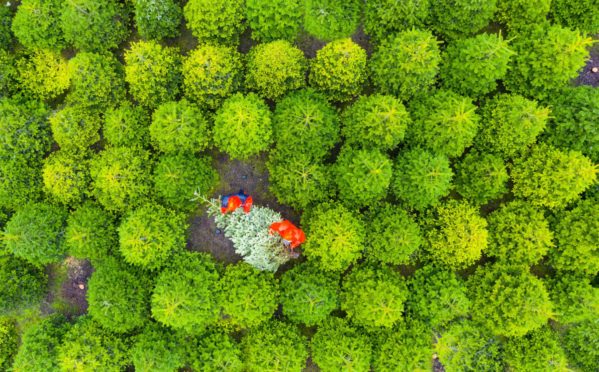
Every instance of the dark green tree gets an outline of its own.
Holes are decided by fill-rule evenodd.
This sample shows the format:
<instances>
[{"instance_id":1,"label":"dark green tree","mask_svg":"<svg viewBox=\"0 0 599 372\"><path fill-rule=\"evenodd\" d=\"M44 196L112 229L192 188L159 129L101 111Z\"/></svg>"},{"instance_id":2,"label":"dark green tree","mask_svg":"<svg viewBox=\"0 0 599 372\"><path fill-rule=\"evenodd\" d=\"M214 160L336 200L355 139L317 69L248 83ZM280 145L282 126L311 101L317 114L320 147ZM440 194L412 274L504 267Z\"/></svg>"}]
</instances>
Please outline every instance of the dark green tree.
<instances>
[{"instance_id":1,"label":"dark green tree","mask_svg":"<svg viewBox=\"0 0 599 372\"><path fill-rule=\"evenodd\" d=\"M113 253L118 243L118 239L117 230L114 217L96 204L91 202L87 202L75 210L71 212L68 218L64 236L64 244L68 254L80 259L89 259L93 262L101 261Z\"/></svg>"},{"instance_id":2,"label":"dark green tree","mask_svg":"<svg viewBox=\"0 0 599 372\"><path fill-rule=\"evenodd\" d=\"M21 259L3 253L0 257L0 312L5 313L16 310L24 309L39 302L45 292L47 281L47 277L41 268L36 267Z\"/></svg>"},{"instance_id":3,"label":"dark green tree","mask_svg":"<svg viewBox=\"0 0 599 372\"><path fill-rule=\"evenodd\" d=\"M182 18L182 9L175 0L134 0L134 18L139 34L145 39L160 39L168 37L176 37L179 33L179 28Z\"/></svg>"},{"instance_id":4,"label":"dark green tree","mask_svg":"<svg viewBox=\"0 0 599 372\"><path fill-rule=\"evenodd\" d=\"M186 343L187 357L188 362L194 371L217 372L225 371L232 372L243 372L242 352L239 344L229 335L223 332L216 331L197 337Z\"/></svg>"},{"instance_id":5,"label":"dark green tree","mask_svg":"<svg viewBox=\"0 0 599 372\"><path fill-rule=\"evenodd\" d=\"M442 0L431 4L431 20L432 28L446 40L453 40L474 34L486 26L491 21L496 10L496 0Z\"/></svg>"},{"instance_id":6,"label":"dark green tree","mask_svg":"<svg viewBox=\"0 0 599 372\"><path fill-rule=\"evenodd\" d=\"M189 0L184 8L184 15L188 27L201 44L210 43L237 44L240 35L243 30L243 23L245 16L245 1L241 0Z\"/></svg>"},{"instance_id":7,"label":"dark green tree","mask_svg":"<svg viewBox=\"0 0 599 372\"><path fill-rule=\"evenodd\" d=\"M261 42L268 42L278 40L282 40L293 41L299 32L302 21L302 8L303 2L299 0L246 0L246 12L247 20L252 31L252 39Z\"/></svg>"},{"instance_id":8,"label":"dark green tree","mask_svg":"<svg viewBox=\"0 0 599 372\"><path fill-rule=\"evenodd\" d=\"M135 371L142 372L156 372L154 371L174 372L185 366L185 351L183 341L179 335L168 329L161 327L157 324L153 323L148 325L141 333L133 338L133 345L131 351L131 357Z\"/></svg>"},{"instance_id":9,"label":"dark green tree","mask_svg":"<svg viewBox=\"0 0 599 372\"><path fill-rule=\"evenodd\" d=\"M304 0L304 29L310 34L324 41L330 41L350 36L359 25L361 13L361 2L358 0L351 0L340 2L333 0Z\"/></svg>"},{"instance_id":10,"label":"dark green tree","mask_svg":"<svg viewBox=\"0 0 599 372\"><path fill-rule=\"evenodd\" d=\"M146 147L149 143L149 133L150 117L147 112L143 107L134 105L127 101L120 104L117 108L109 108L104 113L104 122L102 130L103 138L111 145L117 147L121 146L128 147Z\"/></svg>"},{"instance_id":11,"label":"dark green tree","mask_svg":"<svg viewBox=\"0 0 599 372\"><path fill-rule=\"evenodd\" d=\"M509 337L505 343L504 360L510 370L519 371L567 371L568 362L555 332L548 327L543 327L521 337Z\"/></svg>"},{"instance_id":12,"label":"dark green tree","mask_svg":"<svg viewBox=\"0 0 599 372\"><path fill-rule=\"evenodd\" d=\"M508 183L509 177L506 164L500 156L488 153L480 152L475 150L470 152L460 161L455 166L456 175L455 182L456 191L463 197L474 204L485 204L492 200L497 199L508 192Z\"/></svg>"},{"instance_id":13,"label":"dark green tree","mask_svg":"<svg viewBox=\"0 0 599 372\"><path fill-rule=\"evenodd\" d=\"M22 0L19 5L12 21L12 31L20 43L28 49L51 49L58 50L62 49L66 46L61 26L60 16L63 8L63 0ZM8 10L7 5L2 8Z\"/></svg>"},{"instance_id":14,"label":"dark green tree","mask_svg":"<svg viewBox=\"0 0 599 372\"><path fill-rule=\"evenodd\" d=\"M414 28L419 29L423 29L429 20L431 4L429 0L408 0L399 2L395 0L373 0L367 2L364 11L364 28L367 34L375 38L375 41L382 40L392 35L402 31L406 31Z\"/></svg>"}]
</instances>

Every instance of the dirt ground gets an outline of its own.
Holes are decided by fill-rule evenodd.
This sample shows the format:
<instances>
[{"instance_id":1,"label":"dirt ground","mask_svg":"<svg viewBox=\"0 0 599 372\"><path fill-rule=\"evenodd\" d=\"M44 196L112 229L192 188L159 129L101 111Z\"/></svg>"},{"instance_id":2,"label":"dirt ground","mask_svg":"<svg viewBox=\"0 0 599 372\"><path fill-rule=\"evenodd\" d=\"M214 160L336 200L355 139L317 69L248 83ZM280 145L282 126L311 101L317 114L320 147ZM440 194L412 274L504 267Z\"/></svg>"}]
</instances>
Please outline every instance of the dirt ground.
<instances>
[{"instance_id":1,"label":"dirt ground","mask_svg":"<svg viewBox=\"0 0 599 372\"><path fill-rule=\"evenodd\" d=\"M599 87L599 42L591 48L590 58L578 77L575 81L575 85L589 85L595 87ZM599 35L597 35L593 38L598 41Z\"/></svg>"},{"instance_id":2,"label":"dirt ground","mask_svg":"<svg viewBox=\"0 0 599 372\"><path fill-rule=\"evenodd\" d=\"M67 268L67 278L64 282L61 289L61 296L68 306L74 313L73 315L81 315L86 313L88 305L86 297L87 289L88 289L87 282L93 271L91 264L88 260L80 260L70 257L66 260Z\"/></svg>"}]
</instances>

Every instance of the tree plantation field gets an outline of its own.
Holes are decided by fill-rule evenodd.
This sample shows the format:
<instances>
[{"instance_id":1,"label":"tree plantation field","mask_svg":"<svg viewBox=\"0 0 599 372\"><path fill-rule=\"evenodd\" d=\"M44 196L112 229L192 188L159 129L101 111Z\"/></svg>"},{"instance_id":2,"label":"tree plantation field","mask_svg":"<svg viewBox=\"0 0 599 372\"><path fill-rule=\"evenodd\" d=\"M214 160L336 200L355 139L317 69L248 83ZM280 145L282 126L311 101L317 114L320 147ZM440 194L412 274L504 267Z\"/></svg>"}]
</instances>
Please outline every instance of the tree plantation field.
<instances>
[{"instance_id":1,"label":"tree plantation field","mask_svg":"<svg viewBox=\"0 0 599 372\"><path fill-rule=\"evenodd\" d=\"M23 0L0 5L0 372L214 371L242 372L291 371L469 371L484 372L599 371L599 43L599 5L596 0Z\"/></svg>"}]
</instances>

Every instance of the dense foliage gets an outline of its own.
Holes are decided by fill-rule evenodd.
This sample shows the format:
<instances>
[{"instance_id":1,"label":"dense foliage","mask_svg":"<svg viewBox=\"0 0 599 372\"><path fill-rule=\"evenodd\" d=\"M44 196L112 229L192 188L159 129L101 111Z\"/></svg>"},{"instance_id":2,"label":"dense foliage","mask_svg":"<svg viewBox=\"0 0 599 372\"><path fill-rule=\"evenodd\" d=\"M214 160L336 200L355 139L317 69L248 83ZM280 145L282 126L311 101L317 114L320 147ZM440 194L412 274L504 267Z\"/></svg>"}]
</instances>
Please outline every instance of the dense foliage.
<instances>
[{"instance_id":1,"label":"dense foliage","mask_svg":"<svg viewBox=\"0 0 599 372\"><path fill-rule=\"evenodd\" d=\"M42 270L30 264L26 261L12 256L4 254L0 256L0 311L5 312L22 308L26 308L35 304L39 301L44 292L47 279Z\"/></svg>"},{"instance_id":2,"label":"dense foliage","mask_svg":"<svg viewBox=\"0 0 599 372\"><path fill-rule=\"evenodd\" d=\"M447 40L452 40L462 38L474 34L486 26L491 20L496 10L496 5L498 1L494 0L441 0L431 4L431 8L432 28Z\"/></svg>"},{"instance_id":3,"label":"dense foliage","mask_svg":"<svg viewBox=\"0 0 599 372\"><path fill-rule=\"evenodd\" d=\"M493 154L472 151L462 158L461 162L455 164L456 175L455 180L456 191L464 198L476 204L485 204L491 200L497 199L508 192L508 184L509 177L506 164L501 157Z\"/></svg>"},{"instance_id":4,"label":"dense foliage","mask_svg":"<svg viewBox=\"0 0 599 372\"><path fill-rule=\"evenodd\" d=\"M70 213L68 217L64 235L64 244L69 255L78 258L85 259L89 259L93 261L101 260L110 255L118 244L117 229L115 223L114 217L94 203L88 202Z\"/></svg>"},{"instance_id":5,"label":"dense foliage","mask_svg":"<svg viewBox=\"0 0 599 372\"><path fill-rule=\"evenodd\" d=\"M247 21L252 31L252 38L257 41L262 42L267 42L277 40L285 40L292 41L297 36L302 22L301 11L302 0L246 0L246 11Z\"/></svg>"},{"instance_id":6,"label":"dense foliage","mask_svg":"<svg viewBox=\"0 0 599 372\"><path fill-rule=\"evenodd\" d=\"M360 20L361 10L361 2L358 0L349 0L340 2L335 0L304 0L304 29L310 34L321 40L330 41L350 36L357 27Z\"/></svg>"},{"instance_id":7,"label":"dense foliage","mask_svg":"<svg viewBox=\"0 0 599 372\"><path fill-rule=\"evenodd\" d=\"M146 39L161 39L167 37L176 37L179 31L178 28L181 22L182 16L182 10L178 3L173 0L134 0L134 19L140 36Z\"/></svg>"},{"instance_id":8,"label":"dense foliage","mask_svg":"<svg viewBox=\"0 0 599 372\"><path fill-rule=\"evenodd\" d=\"M310 345L312 352L312 360L323 370L347 370L365 372L370 370L370 361L372 357L372 343L368 336L362 332L348 324L346 320L334 317L330 317L328 321L319 328L312 338Z\"/></svg>"},{"instance_id":9,"label":"dense foliage","mask_svg":"<svg viewBox=\"0 0 599 372\"><path fill-rule=\"evenodd\" d=\"M184 15L188 27L196 38L202 43L212 42L217 43L236 44L239 36L242 30L245 10L245 1L241 0L189 0L184 8Z\"/></svg>"}]
</instances>

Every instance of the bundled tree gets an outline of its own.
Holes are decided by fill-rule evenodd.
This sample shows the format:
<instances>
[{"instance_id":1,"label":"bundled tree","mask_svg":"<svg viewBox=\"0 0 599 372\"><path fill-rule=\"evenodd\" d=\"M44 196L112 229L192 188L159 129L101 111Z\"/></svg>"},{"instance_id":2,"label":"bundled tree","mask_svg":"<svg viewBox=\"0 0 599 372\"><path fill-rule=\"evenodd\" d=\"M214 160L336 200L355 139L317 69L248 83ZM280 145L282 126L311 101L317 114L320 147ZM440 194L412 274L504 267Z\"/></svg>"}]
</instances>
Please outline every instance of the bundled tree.
<instances>
[{"instance_id":1,"label":"bundled tree","mask_svg":"<svg viewBox=\"0 0 599 372\"><path fill-rule=\"evenodd\" d=\"M67 216L67 211L60 207L45 203L31 203L24 206L17 211L7 223L4 229L3 237L5 248L11 253L18 257L26 260L32 264L40 267L50 263L58 262L65 256L66 250L63 241L64 228Z\"/></svg>"},{"instance_id":2,"label":"bundled tree","mask_svg":"<svg viewBox=\"0 0 599 372\"><path fill-rule=\"evenodd\" d=\"M79 106L92 110L102 112L108 108L112 108L124 101L126 92L122 65L114 57L109 54L101 54L81 52L68 61L69 70L71 81L71 86L66 99L67 104Z\"/></svg>"},{"instance_id":3,"label":"bundled tree","mask_svg":"<svg viewBox=\"0 0 599 372\"><path fill-rule=\"evenodd\" d=\"M216 200L211 200L208 205L208 214L214 217L217 227L223 230L225 236L231 240L237 254L241 255L245 262L258 269L276 272L279 266L293 258L293 252L285 246L279 235L269 233L269 229L272 223L283 220L282 216L272 209L258 206L253 206L248 214L239 209L231 213L223 214L220 209L220 202Z\"/></svg>"},{"instance_id":4,"label":"bundled tree","mask_svg":"<svg viewBox=\"0 0 599 372\"><path fill-rule=\"evenodd\" d=\"M444 54L440 72L440 77L445 88L467 96L475 97L484 95L495 91L497 87L497 80L501 80L507 74L509 61L515 53L508 45L508 40L504 40L501 34L481 34L474 37L460 40L449 44Z\"/></svg>"},{"instance_id":5,"label":"bundled tree","mask_svg":"<svg viewBox=\"0 0 599 372\"><path fill-rule=\"evenodd\" d=\"M149 131L150 117L143 107L134 105L127 101L125 101L116 108L108 108L104 113L104 122L102 130L103 138L111 145L117 147L145 147L149 142Z\"/></svg>"},{"instance_id":6,"label":"bundled tree","mask_svg":"<svg viewBox=\"0 0 599 372\"><path fill-rule=\"evenodd\" d=\"M311 89L307 89L291 93L279 101L277 103L273 118L273 133L278 154L280 154L280 158L296 158L299 154L304 155L309 159L320 160L328 156L330 152L339 140L339 119L335 108L326 100L326 96Z\"/></svg>"},{"instance_id":7,"label":"bundled tree","mask_svg":"<svg viewBox=\"0 0 599 372\"><path fill-rule=\"evenodd\" d=\"M529 203L522 201L514 201L502 206L488 216L489 228L489 246L487 254L496 258L502 262L527 266L535 264L542 259L553 246L553 234L549 227L549 223L546 219L542 211L535 208Z\"/></svg>"},{"instance_id":8,"label":"bundled tree","mask_svg":"<svg viewBox=\"0 0 599 372\"><path fill-rule=\"evenodd\" d=\"M162 103L175 100L180 91L181 75L181 63L180 56L175 48L163 47L155 41L140 41L132 44L130 49L126 50L124 55L125 65L125 80L129 85L129 91L136 101L142 105L152 108L156 107Z\"/></svg>"},{"instance_id":9,"label":"bundled tree","mask_svg":"<svg viewBox=\"0 0 599 372\"><path fill-rule=\"evenodd\" d=\"M349 370L359 372L366 372L370 370L370 363L372 356L372 345L371 341L367 335L350 326L346 320L334 317L330 317L323 326L319 327L317 331L311 339L310 347L312 351L312 358L321 370Z\"/></svg>"},{"instance_id":10,"label":"bundled tree","mask_svg":"<svg viewBox=\"0 0 599 372\"><path fill-rule=\"evenodd\" d=\"M301 7L302 3L300 0L246 0L246 12L247 20L252 31L252 39L261 42L268 42L278 40L294 41L299 32L302 21L302 11Z\"/></svg>"},{"instance_id":11,"label":"bundled tree","mask_svg":"<svg viewBox=\"0 0 599 372\"><path fill-rule=\"evenodd\" d=\"M433 368L431 355L433 355L431 339L431 330L423 324L416 322L410 322L407 324L402 324L391 330L386 330L378 335L373 348L372 370L384 372L407 371L428 371Z\"/></svg>"},{"instance_id":12,"label":"bundled tree","mask_svg":"<svg viewBox=\"0 0 599 372\"><path fill-rule=\"evenodd\" d=\"M182 18L182 8L173 0L134 0L134 18L139 34L145 39L160 39L168 37L176 37L179 33L179 28Z\"/></svg>"},{"instance_id":13,"label":"bundled tree","mask_svg":"<svg viewBox=\"0 0 599 372\"><path fill-rule=\"evenodd\" d=\"M161 323L174 329L196 334L203 332L206 328L215 324L218 319L220 307L218 296L218 285L219 275L216 264L211 256L203 253L189 252L183 252L173 258L169 266L159 273L151 300L153 317Z\"/></svg>"},{"instance_id":14,"label":"bundled tree","mask_svg":"<svg viewBox=\"0 0 599 372\"><path fill-rule=\"evenodd\" d=\"M557 90L566 86L571 79L576 77L588 58L588 52L587 47L592 44L591 38L586 37L579 32L556 25L549 26L546 22L539 24L533 24L517 33L513 43L514 48L517 54L513 61L510 71L504 82L507 88L512 92L539 98L547 97ZM538 71L545 71L540 75Z\"/></svg>"},{"instance_id":15,"label":"bundled tree","mask_svg":"<svg viewBox=\"0 0 599 372\"><path fill-rule=\"evenodd\" d=\"M382 327L389 329L401 322L403 318L404 303L408 296L408 289L400 273L385 266L376 267L367 266L363 267L354 267L350 273L343 280L341 298L341 307L347 314L350 321L356 325L373 328Z\"/></svg>"},{"instance_id":16,"label":"bundled tree","mask_svg":"<svg viewBox=\"0 0 599 372\"><path fill-rule=\"evenodd\" d=\"M436 217L432 222L426 234L428 242L426 248L432 261L442 264L454 269L463 269L475 263L481 256L483 251L487 248L488 240L487 221L479 215L478 209L463 201L450 201L436 208Z\"/></svg>"},{"instance_id":17,"label":"bundled tree","mask_svg":"<svg viewBox=\"0 0 599 372\"><path fill-rule=\"evenodd\" d=\"M458 163L455 165L456 175L455 184L457 192L463 197L474 204L485 204L492 200L497 199L508 192L507 184L509 179L506 165L501 157L493 154L475 151L471 151Z\"/></svg>"},{"instance_id":18,"label":"bundled tree","mask_svg":"<svg viewBox=\"0 0 599 372\"><path fill-rule=\"evenodd\" d=\"M349 210L341 205L330 205L322 204L313 211L307 223L307 239L304 248L304 252L309 261L314 261L323 271L343 271L360 258L364 249L365 227L361 219Z\"/></svg>"},{"instance_id":19,"label":"bundled tree","mask_svg":"<svg viewBox=\"0 0 599 372\"><path fill-rule=\"evenodd\" d=\"M479 134L475 141L480 150L497 154L505 158L512 158L520 156L529 146L535 143L537 137L545 129L550 113L549 108L539 105L536 101L527 99L519 95L511 94L500 94L485 102L482 108L482 117L485 125L481 127Z\"/></svg>"},{"instance_id":20,"label":"bundled tree","mask_svg":"<svg viewBox=\"0 0 599 372\"><path fill-rule=\"evenodd\" d=\"M125 333L142 327L149 321L149 301L152 282L146 275L112 258L107 258L94 266L94 271L88 282L87 300L89 305L88 312L94 320L107 329L119 333Z\"/></svg>"},{"instance_id":21,"label":"bundled tree","mask_svg":"<svg viewBox=\"0 0 599 372\"><path fill-rule=\"evenodd\" d=\"M192 33L196 37L200 43L205 43L210 42L228 44L237 44L240 34L243 30L243 22L245 15L245 2L242 0L191 0L184 6L184 14L186 22Z\"/></svg>"},{"instance_id":22,"label":"bundled tree","mask_svg":"<svg viewBox=\"0 0 599 372\"><path fill-rule=\"evenodd\" d=\"M423 29L428 22L430 13L430 4L429 0L411 0L398 2L394 0L375 0L366 2L364 13L364 28L367 34L374 38L378 41L387 38L387 36L412 29Z\"/></svg>"},{"instance_id":23,"label":"bundled tree","mask_svg":"<svg viewBox=\"0 0 599 372\"><path fill-rule=\"evenodd\" d=\"M270 321L257 328L250 330L244 337L241 342L242 351L245 356L244 365L244 370L251 371L279 370L296 371L301 371L304 367L309 354L307 347L307 342L306 337L301 334L299 329L294 325L288 324L278 321Z\"/></svg>"},{"instance_id":24,"label":"bundled tree","mask_svg":"<svg viewBox=\"0 0 599 372\"><path fill-rule=\"evenodd\" d=\"M194 338L190 342L186 342L187 360L190 366L196 371L217 372L221 371L240 372L243 370L243 365L241 351L240 347L234 339L229 335L223 332L211 332L200 337Z\"/></svg>"},{"instance_id":25,"label":"bundled tree","mask_svg":"<svg viewBox=\"0 0 599 372\"><path fill-rule=\"evenodd\" d=\"M176 154L172 155L164 155L159 158L153 173L154 190L160 200L166 205L179 210L186 211L190 211L196 208L198 204L193 200L198 197L198 193L204 197L211 195L219 180L219 175L212 165L212 160L209 156L195 157L189 154Z\"/></svg>"},{"instance_id":26,"label":"bundled tree","mask_svg":"<svg viewBox=\"0 0 599 372\"><path fill-rule=\"evenodd\" d=\"M54 313L25 329L21 338L21 344L14 360L12 370L16 372L35 371L59 371L58 358L58 349L62 342L64 336L70 327L70 325L62 314Z\"/></svg>"},{"instance_id":27,"label":"bundled tree","mask_svg":"<svg viewBox=\"0 0 599 372\"><path fill-rule=\"evenodd\" d=\"M579 198L580 194L597 181L598 167L588 158L576 151L565 152L543 144L532 149L526 158L515 159L511 174L514 185L513 192L516 197L527 199L534 205L546 207L554 209L563 207Z\"/></svg>"},{"instance_id":28,"label":"bundled tree","mask_svg":"<svg viewBox=\"0 0 599 372\"><path fill-rule=\"evenodd\" d=\"M54 139L65 153L77 153L83 151L100 140L100 136L99 131L101 127L101 119L98 113L86 110L83 106L67 106L49 117L49 121L52 131Z\"/></svg>"},{"instance_id":29,"label":"bundled tree","mask_svg":"<svg viewBox=\"0 0 599 372\"><path fill-rule=\"evenodd\" d=\"M65 39L77 49L91 51L99 51L117 48L119 44L125 40L129 34L127 24L129 20L129 15L124 4L110 0L69 0L64 3L63 11L61 17L61 24Z\"/></svg>"},{"instance_id":30,"label":"bundled tree","mask_svg":"<svg viewBox=\"0 0 599 372\"><path fill-rule=\"evenodd\" d=\"M316 89L323 92L330 100L342 102L349 101L360 94L366 81L367 75L366 65L367 59L367 55L365 50L348 38L332 41L317 52L316 57L312 61L309 78L310 85Z\"/></svg>"},{"instance_id":31,"label":"bundled tree","mask_svg":"<svg viewBox=\"0 0 599 372\"><path fill-rule=\"evenodd\" d=\"M86 197L89 191L89 186L90 180L88 160L84 156L70 154L63 149L53 153L44 160L44 165L42 171L42 176L44 184L44 190L50 198L64 205L76 205L82 202Z\"/></svg>"},{"instance_id":32,"label":"bundled tree","mask_svg":"<svg viewBox=\"0 0 599 372\"><path fill-rule=\"evenodd\" d=\"M19 346L19 336L17 332L16 321L10 318L2 316L0 319L0 367L4 370L11 370L11 367Z\"/></svg>"},{"instance_id":33,"label":"bundled tree","mask_svg":"<svg viewBox=\"0 0 599 372\"><path fill-rule=\"evenodd\" d=\"M210 142L211 135L208 121L204 113L196 106L184 99L178 102L172 101L161 104L154 112L152 116L152 122L149 128L150 139L155 149L168 154L173 153L194 153L199 152L207 148Z\"/></svg>"},{"instance_id":34,"label":"bundled tree","mask_svg":"<svg viewBox=\"0 0 599 372\"><path fill-rule=\"evenodd\" d=\"M392 178L392 161L385 154L378 150L356 150L345 146L338 157L333 170L335 179L339 193L339 197L342 202L350 206L357 207L364 207L385 198Z\"/></svg>"},{"instance_id":35,"label":"bundled tree","mask_svg":"<svg viewBox=\"0 0 599 372\"><path fill-rule=\"evenodd\" d=\"M166 371L176 371L185 366L185 354L182 342L180 342L179 337L173 332L154 323L149 325L138 335L134 337L131 352L131 358L136 371L143 372Z\"/></svg>"},{"instance_id":36,"label":"bundled tree","mask_svg":"<svg viewBox=\"0 0 599 372\"><path fill-rule=\"evenodd\" d=\"M267 149L272 142L272 125L271 112L265 102L254 93L249 93L245 95L238 93L226 100L217 112L214 118L214 142L219 149L229 154L231 158L241 159L245 159Z\"/></svg>"},{"instance_id":37,"label":"bundled tree","mask_svg":"<svg viewBox=\"0 0 599 372\"><path fill-rule=\"evenodd\" d=\"M562 324L567 324L583 322L594 318L599 311L599 288L594 288L588 279L581 275L565 273L548 282L549 292L555 308L555 319Z\"/></svg>"},{"instance_id":38,"label":"bundled tree","mask_svg":"<svg viewBox=\"0 0 599 372\"><path fill-rule=\"evenodd\" d=\"M91 160L90 171L92 182L92 194L103 207L110 211L124 211L131 207L141 204L150 192L150 170L151 164L148 152L136 148L118 147L111 147L101 152Z\"/></svg>"},{"instance_id":39,"label":"bundled tree","mask_svg":"<svg viewBox=\"0 0 599 372\"><path fill-rule=\"evenodd\" d=\"M117 372L122 370L129 364L130 360L128 349L128 341L103 328L89 316L81 316L77 321L64 335L62 344L58 347L58 363L61 371L86 370L100 370L110 372Z\"/></svg>"},{"instance_id":40,"label":"bundled tree","mask_svg":"<svg viewBox=\"0 0 599 372\"><path fill-rule=\"evenodd\" d=\"M220 324L227 328L238 329L251 328L257 326L271 318L278 305L279 291L278 283L273 274L266 271L259 271L245 262L227 266L224 274L221 278L218 287L218 300L222 306Z\"/></svg>"},{"instance_id":41,"label":"bundled tree","mask_svg":"<svg viewBox=\"0 0 599 372\"><path fill-rule=\"evenodd\" d=\"M420 228L412 216L403 209L397 206L386 203L371 209L367 217L370 224L367 230L367 245L366 249L367 257L385 264L399 265L413 263L413 260L422 244L422 234Z\"/></svg>"},{"instance_id":42,"label":"bundled tree","mask_svg":"<svg viewBox=\"0 0 599 372\"><path fill-rule=\"evenodd\" d=\"M466 36L472 35L483 28L491 21L496 10L497 0L442 0L431 5L431 20L432 28L446 40L453 40L462 38Z\"/></svg>"},{"instance_id":43,"label":"bundled tree","mask_svg":"<svg viewBox=\"0 0 599 372\"><path fill-rule=\"evenodd\" d=\"M453 174L447 157L443 155L437 155L422 149L417 148L400 153L395 163L394 176L391 187L395 196L408 206L419 210L423 210L427 207L437 205L440 198L448 195L450 191Z\"/></svg>"},{"instance_id":44,"label":"bundled tree","mask_svg":"<svg viewBox=\"0 0 599 372\"><path fill-rule=\"evenodd\" d=\"M39 302L45 292L47 281L47 277L41 268L34 266L26 261L8 254L2 253L0 256L0 312L5 313L26 308Z\"/></svg>"},{"instance_id":45,"label":"bundled tree","mask_svg":"<svg viewBox=\"0 0 599 372\"><path fill-rule=\"evenodd\" d=\"M267 99L276 100L288 92L304 87L306 85L305 78L307 67L307 62L301 50L294 46L290 42L283 40L279 40L264 44L260 44L252 48L248 55L246 79L246 87L257 92L261 96Z\"/></svg>"},{"instance_id":46,"label":"bundled tree","mask_svg":"<svg viewBox=\"0 0 599 372\"><path fill-rule=\"evenodd\" d=\"M271 152L270 158L267 164L269 175L270 191L276 196L278 201L283 204L289 205L298 210L302 210L312 205L326 201L334 195L334 187L330 166L314 160L308 155L302 153L290 156L286 155L277 149Z\"/></svg>"},{"instance_id":47,"label":"bundled tree","mask_svg":"<svg viewBox=\"0 0 599 372\"><path fill-rule=\"evenodd\" d=\"M550 300L548 292L541 280L531 274L527 267L515 266L505 266L498 263L484 267L478 268L475 274L469 278L468 285L472 300L472 309L471 314L473 319L495 334L507 337L520 337L544 325L553 314L553 306Z\"/></svg>"},{"instance_id":48,"label":"bundled tree","mask_svg":"<svg viewBox=\"0 0 599 372\"><path fill-rule=\"evenodd\" d=\"M303 27L308 33L324 41L330 41L347 37L351 35L358 26L360 21L361 9L361 3L357 0L350 0L342 2L338 2L334 0L306 0L304 3L304 22Z\"/></svg>"},{"instance_id":49,"label":"bundled tree","mask_svg":"<svg viewBox=\"0 0 599 372\"><path fill-rule=\"evenodd\" d=\"M22 92L27 96L36 99L48 101L56 98L66 91L69 87L70 83L70 76L66 59L62 57L59 53L51 50L40 49L17 61L18 83Z\"/></svg>"},{"instance_id":50,"label":"bundled tree","mask_svg":"<svg viewBox=\"0 0 599 372\"><path fill-rule=\"evenodd\" d=\"M476 108L471 99L446 90L440 90L431 95L423 95L411 103L410 110L414 122L409 128L407 136L410 143L429 149L435 153L452 157L460 156L466 148L471 146L479 128L480 117L476 112Z\"/></svg>"},{"instance_id":51,"label":"bundled tree","mask_svg":"<svg viewBox=\"0 0 599 372\"><path fill-rule=\"evenodd\" d=\"M454 272L434 266L428 265L417 270L409 282L409 294L406 303L407 313L410 319L414 319L423 322L436 330L446 326L454 320L467 317L470 311L471 303L468 297L467 289L465 283Z\"/></svg>"},{"instance_id":52,"label":"bundled tree","mask_svg":"<svg viewBox=\"0 0 599 372\"><path fill-rule=\"evenodd\" d=\"M171 256L185 248L186 243L185 234L187 226L184 216L155 203L147 203L132 211L119 225L119 243L120 251L127 263L151 270L155 270L164 266Z\"/></svg>"},{"instance_id":53,"label":"bundled tree","mask_svg":"<svg viewBox=\"0 0 599 372\"><path fill-rule=\"evenodd\" d=\"M418 93L428 90L435 82L435 78L438 72L441 59L438 40L429 31L410 30L399 33L381 43L380 47L373 54L370 65L373 83L381 94L393 94L401 100L408 100Z\"/></svg>"},{"instance_id":54,"label":"bundled tree","mask_svg":"<svg viewBox=\"0 0 599 372\"><path fill-rule=\"evenodd\" d=\"M110 256L117 245L118 240L117 230L114 217L96 204L91 202L87 202L69 214L64 235L64 244L68 254L80 259L89 259L94 263L102 260Z\"/></svg>"},{"instance_id":55,"label":"bundled tree","mask_svg":"<svg viewBox=\"0 0 599 372\"><path fill-rule=\"evenodd\" d=\"M599 130L596 125L596 119L599 115L599 91L590 86L581 85L576 87L568 87L561 90L559 94L555 94L548 98L548 101L551 106L551 115L547 129L544 134L544 138L547 142L556 147L562 149L569 149L579 151L590 158L595 162L599 162Z\"/></svg>"},{"instance_id":56,"label":"bundled tree","mask_svg":"<svg viewBox=\"0 0 599 372\"><path fill-rule=\"evenodd\" d=\"M575 2L571 2L563 0L552 0L550 15L553 20L558 24L571 29L577 29L587 34L596 34L599 30L599 11L592 0L584 0Z\"/></svg>"},{"instance_id":57,"label":"bundled tree","mask_svg":"<svg viewBox=\"0 0 599 372\"><path fill-rule=\"evenodd\" d=\"M345 110L342 115L343 128L342 133L346 144L356 146L368 148L377 148L383 150L393 150L403 139L408 126L412 123L409 115L401 101L392 96L375 94L370 96L362 96L358 98L356 102Z\"/></svg>"},{"instance_id":58,"label":"bundled tree","mask_svg":"<svg viewBox=\"0 0 599 372\"><path fill-rule=\"evenodd\" d=\"M439 360L446 369L451 370L463 370L500 372L504 371L502 346L498 339L487 333L476 324L468 320L452 323L436 340L434 350L438 356Z\"/></svg>"},{"instance_id":59,"label":"bundled tree","mask_svg":"<svg viewBox=\"0 0 599 372\"><path fill-rule=\"evenodd\" d=\"M63 7L63 0L23 0L19 5L12 21L12 31L20 43L28 49L47 49L60 50L66 47L60 21L60 17ZM2 7L8 11L8 7Z\"/></svg>"},{"instance_id":60,"label":"bundled tree","mask_svg":"<svg viewBox=\"0 0 599 372\"><path fill-rule=\"evenodd\" d=\"M581 370L593 370L599 361L599 340L596 335L599 333L599 322L596 318L591 320L574 325L567 330L563 336L562 343L570 363Z\"/></svg>"},{"instance_id":61,"label":"bundled tree","mask_svg":"<svg viewBox=\"0 0 599 372\"><path fill-rule=\"evenodd\" d=\"M516 30L524 28L529 25L541 23L545 21L549 12L551 5L555 0L500 0L497 4L497 16L498 20L507 25L510 30Z\"/></svg>"},{"instance_id":62,"label":"bundled tree","mask_svg":"<svg viewBox=\"0 0 599 372\"><path fill-rule=\"evenodd\" d=\"M283 308L283 312L293 323L302 323L308 326L312 326L320 324L328 318L331 312L339 307L339 286L340 276L338 273L321 271L318 267L310 263L302 263L289 270L284 272L281 278L281 303Z\"/></svg>"},{"instance_id":63,"label":"bundled tree","mask_svg":"<svg viewBox=\"0 0 599 372\"><path fill-rule=\"evenodd\" d=\"M545 326L526 335L521 337L511 337L505 343L504 360L506 364L511 370L518 371L534 370L539 371L545 370L566 371L568 363L564 352L554 331Z\"/></svg>"},{"instance_id":64,"label":"bundled tree","mask_svg":"<svg viewBox=\"0 0 599 372\"><path fill-rule=\"evenodd\" d=\"M234 48L220 45L213 45L208 44L202 45L190 52L183 62L183 77L184 89L186 97L200 106L213 110L219 108L223 100L240 89L243 78L243 66L241 60L241 55Z\"/></svg>"},{"instance_id":65,"label":"bundled tree","mask_svg":"<svg viewBox=\"0 0 599 372\"><path fill-rule=\"evenodd\" d=\"M553 228L555 232L556 244L549 254L551 265L559 271L572 272L588 275L595 275L599 270L599 206L597 201L589 200L585 200L578 203L572 210L562 212L558 214Z\"/></svg>"}]
</instances>

